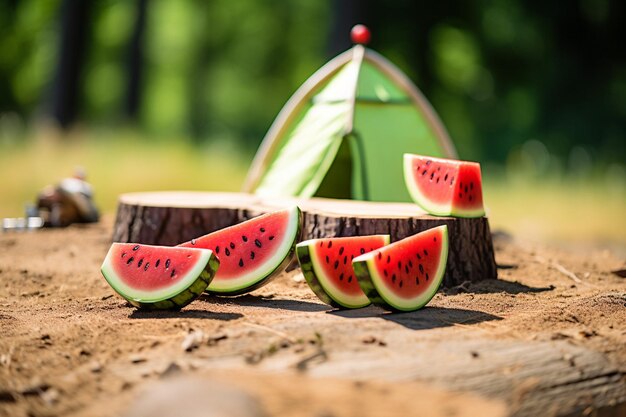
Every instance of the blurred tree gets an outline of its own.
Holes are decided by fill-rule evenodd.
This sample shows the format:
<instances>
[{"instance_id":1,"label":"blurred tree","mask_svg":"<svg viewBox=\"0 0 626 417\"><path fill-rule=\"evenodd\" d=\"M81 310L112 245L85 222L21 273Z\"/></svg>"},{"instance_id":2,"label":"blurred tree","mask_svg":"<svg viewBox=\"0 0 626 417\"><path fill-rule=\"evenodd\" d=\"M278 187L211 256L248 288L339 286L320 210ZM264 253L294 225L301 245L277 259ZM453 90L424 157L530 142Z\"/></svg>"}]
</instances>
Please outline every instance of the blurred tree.
<instances>
[{"instance_id":1,"label":"blurred tree","mask_svg":"<svg viewBox=\"0 0 626 417\"><path fill-rule=\"evenodd\" d=\"M137 0L137 15L133 31L130 42L128 62L128 84L126 96L126 113L128 117L132 119L136 118L139 112L141 93L143 62L143 45L144 31L146 22L147 4L147 0Z\"/></svg>"},{"instance_id":2,"label":"blurred tree","mask_svg":"<svg viewBox=\"0 0 626 417\"><path fill-rule=\"evenodd\" d=\"M91 2L79 0L64 0L61 7L61 36L60 40L57 67L52 87L50 115L62 126L67 127L73 121L78 112L79 82L82 72L87 41Z\"/></svg>"},{"instance_id":3,"label":"blurred tree","mask_svg":"<svg viewBox=\"0 0 626 417\"><path fill-rule=\"evenodd\" d=\"M252 153L279 110L298 86L328 59L350 46L349 29L357 21L372 27L372 47L390 59L412 78L440 113L463 157L502 162L527 143L541 142L550 154L574 161L586 154L592 161L623 163L626 150L626 56L619 40L624 38L626 30L622 22L626 6L621 0L576 0L567 4L534 0L447 0L426 4L409 0L382 2L371 0L285 0L279 4L266 0L213 1L119 0L78 1L0 0L0 112L16 112L26 119L32 117L47 97L50 111L64 126L76 118L92 125L117 126L116 122L128 118L152 138L191 137L200 142L217 138L235 139Z\"/></svg>"}]
</instances>

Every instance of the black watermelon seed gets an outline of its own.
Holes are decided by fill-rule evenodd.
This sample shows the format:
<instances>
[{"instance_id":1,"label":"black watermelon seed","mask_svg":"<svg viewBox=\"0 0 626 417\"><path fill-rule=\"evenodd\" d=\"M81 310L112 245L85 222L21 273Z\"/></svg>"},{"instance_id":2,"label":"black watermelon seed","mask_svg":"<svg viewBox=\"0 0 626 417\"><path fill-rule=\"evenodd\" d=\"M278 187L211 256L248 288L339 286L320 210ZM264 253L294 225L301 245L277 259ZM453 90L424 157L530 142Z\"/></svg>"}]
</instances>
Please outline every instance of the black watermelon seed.
<instances>
[{"instance_id":1,"label":"black watermelon seed","mask_svg":"<svg viewBox=\"0 0 626 417\"><path fill-rule=\"evenodd\" d=\"M398 269L400 270L402 268L402 264L400 260L398 263Z\"/></svg>"},{"instance_id":2,"label":"black watermelon seed","mask_svg":"<svg viewBox=\"0 0 626 417\"><path fill-rule=\"evenodd\" d=\"M435 235L433 238L434 243L435 242L437 241L437 237Z\"/></svg>"},{"instance_id":3,"label":"black watermelon seed","mask_svg":"<svg viewBox=\"0 0 626 417\"><path fill-rule=\"evenodd\" d=\"M421 259L421 257L419 253L417 253L417 257L420 261Z\"/></svg>"},{"instance_id":4,"label":"black watermelon seed","mask_svg":"<svg viewBox=\"0 0 626 417\"><path fill-rule=\"evenodd\" d=\"M469 201L472 201L473 198L471 194L469 197Z\"/></svg>"},{"instance_id":5,"label":"black watermelon seed","mask_svg":"<svg viewBox=\"0 0 626 417\"><path fill-rule=\"evenodd\" d=\"M268 240L272 241L274 238L274 236L269 236Z\"/></svg>"},{"instance_id":6,"label":"black watermelon seed","mask_svg":"<svg viewBox=\"0 0 626 417\"><path fill-rule=\"evenodd\" d=\"M390 255L388 255L387 262L389 264L391 260Z\"/></svg>"},{"instance_id":7,"label":"black watermelon seed","mask_svg":"<svg viewBox=\"0 0 626 417\"><path fill-rule=\"evenodd\" d=\"M343 280L344 274L343 272L342 272L339 277L340 280Z\"/></svg>"},{"instance_id":8,"label":"black watermelon seed","mask_svg":"<svg viewBox=\"0 0 626 417\"><path fill-rule=\"evenodd\" d=\"M416 285L419 285L419 277L416 276L415 281Z\"/></svg>"},{"instance_id":9,"label":"black watermelon seed","mask_svg":"<svg viewBox=\"0 0 626 417\"><path fill-rule=\"evenodd\" d=\"M143 259L144 258L140 259L137 265L138 268L141 267L142 263L143 265Z\"/></svg>"},{"instance_id":10,"label":"black watermelon seed","mask_svg":"<svg viewBox=\"0 0 626 417\"><path fill-rule=\"evenodd\" d=\"M122 253L121 257L124 258L126 256L126 252Z\"/></svg>"},{"instance_id":11,"label":"black watermelon seed","mask_svg":"<svg viewBox=\"0 0 626 417\"><path fill-rule=\"evenodd\" d=\"M132 250L135 251L137 251L140 247L140 245L135 245L137 246L134 246Z\"/></svg>"},{"instance_id":12,"label":"black watermelon seed","mask_svg":"<svg viewBox=\"0 0 626 417\"><path fill-rule=\"evenodd\" d=\"M167 259L165 263L165 268L167 269L169 268L171 263L170 259Z\"/></svg>"},{"instance_id":13,"label":"black watermelon seed","mask_svg":"<svg viewBox=\"0 0 626 417\"><path fill-rule=\"evenodd\" d=\"M149 262L146 262L145 266L144 267L144 271L147 271L149 267Z\"/></svg>"},{"instance_id":14,"label":"black watermelon seed","mask_svg":"<svg viewBox=\"0 0 626 417\"><path fill-rule=\"evenodd\" d=\"M192 239L191 242L192 245L195 245L196 244L196 240L194 239Z\"/></svg>"},{"instance_id":15,"label":"black watermelon seed","mask_svg":"<svg viewBox=\"0 0 626 417\"><path fill-rule=\"evenodd\" d=\"M420 273L424 274L422 273L424 273L424 268L422 264L419 264L419 269Z\"/></svg>"},{"instance_id":16,"label":"black watermelon seed","mask_svg":"<svg viewBox=\"0 0 626 417\"><path fill-rule=\"evenodd\" d=\"M157 259L156 263L155 264L155 268L157 268L158 267L160 263L160 259Z\"/></svg>"},{"instance_id":17,"label":"black watermelon seed","mask_svg":"<svg viewBox=\"0 0 626 417\"><path fill-rule=\"evenodd\" d=\"M174 268L171 272L170 277L173 278L176 273L176 271Z\"/></svg>"},{"instance_id":18,"label":"black watermelon seed","mask_svg":"<svg viewBox=\"0 0 626 417\"><path fill-rule=\"evenodd\" d=\"M462 194L460 191L459 196L459 198L462 198Z\"/></svg>"},{"instance_id":19,"label":"black watermelon seed","mask_svg":"<svg viewBox=\"0 0 626 417\"><path fill-rule=\"evenodd\" d=\"M329 264L329 257L327 254L326 256L325 260L326 258L326 263Z\"/></svg>"},{"instance_id":20,"label":"black watermelon seed","mask_svg":"<svg viewBox=\"0 0 626 417\"><path fill-rule=\"evenodd\" d=\"M247 242L248 240L247 236L243 235L242 236L242 240L243 242Z\"/></svg>"},{"instance_id":21,"label":"black watermelon seed","mask_svg":"<svg viewBox=\"0 0 626 417\"><path fill-rule=\"evenodd\" d=\"M448 173L446 173L444 177L444 181L447 181L448 177Z\"/></svg>"},{"instance_id":22,"label":"black watermelon seed","mask_svg":"<svg viewBox=\"0 0 626 417\"><path fill-rule=\"evenodd\" d=\"M332 243L334 242L330 241L329 240L328 247L329 249L332 248Z\"/></svg>"},{"instance_id":23,"label":"black watermelon seed","mask_svg":"<svg viewBox=\"0 0 626 417\"><path fill-rule=\"evenodd\" d=\"M347 263L347 256L348 255L344 256L343 264L346 265Z\"/></svg>"},{"instance_id":24,"label":"black watermelon seed","mask_svg":"<svg viewBox=\"0 0 626 417\"><path fill-rule=\"evenodd\" d=\"M349 276L347 281L349 282L347 283L351 283L352 281L352 275Z\"/></svg>"},{"instance_id":25,"label":"black watermelon seed","mask_svg":"<svg viewBox=\"0 0 626 417\"><path fill-rule=\"evenodd\" d=\"M426 280L429 280L429 275L427 271L426 276Z\"/></svg>"},{"instance_id":26,"label":"black watermelon seed","mask_svg":"<svg viewBox=\"0 0 626 417\"><path fill-rule=\"evenodd\" d=\"M129 265L133 262L134 258L134 257L131 256L127 261L127 265Z\"/></svg>"},{"instance_id":27,"label":"black watermelon seed","mask_svg":"<svg viewBox=\"0 0 626 417\"><path fill-rule=\"evenodd\" d=\"M400 280L399 285L400 288L404 287L403 286L403 282L404 281Z\"/></svg>"},{"instance_id":28,"label":"black watermelon seed","mask_svg":"<svg viewBox=\"0 0 626 417\"><path fill-rule=\"evenodd\" d=\"M412 262L410 259L408 262L410 268L414 267L413 266Z\"/></svg>"},{"instance_id":29,"label":"black watermelon seed","mask_svg":"<svg viewBox=\"0 0 626 417\"><path fill-rule=\"evenodd\" d=\"M437 183L439 183L440 179L440 177L437 177L436 182Z\"/></svg>"},{"instance_id":30,"label":"black watermelon seed","mask_svg":"<svg viewBox=\"0 0 626 417\"><path fill-rule=\"evenodd\" d=\"M240 257L239 263L238 263L240 267L243 267L244 265L243 259L241 258Z\"/></svg>"},{"instance_id":31,"label":"black watermelon seed","mask_svg":"<svg viewBox=\"0 0 626 417\"><path fill-rule=\"evenodd\" d=\"M394 273L392 276L392 282L395 283L396 281L396 276Z\"/></svg>"},{"instance_id":32,"label":"black watermelon seed","mask_svg":"<svg viewBox=\"0 0 626 417\"><path fill-rule=\"evenodd\" d=\"M434 177L434 171L433 171L430 176L430 180L432 181Z\"/></svg>"},{"instance_id":33,"label":"black watermelon seed","mask_svg":"<svg viewBox=\"0 0 626 417\"><path fill-rule=\"evenodd\" d=\"M323 242L320 242L319 245L321 247L323 247Z\"/></svg>"},{"instance_id":34,"label":"black watermelon seed","mask_svg":"<svg viewBox=\"0 0 626 417\"><path fill-rule=\"evenodd\" d=\"M230 252L229 248L225 248L225 252L226 256L230 256Z\"/></svg>"},{"instance_id":35,"label":"black watermelon seed","mask_svg":"<svg viewBox=\"0 0 626 417\"><path fill-rule=\"evenodd\" d=\"M453 175L450 180L450 184L452 185L454 181L455 177Z\"/></svg>"},{"instance_id":36,"label":"black watermelon seed","mask_svg":"<svg viewBox=\"0 0 626 417\"><path fill-rule=\"evenodd\" d=\"M384 272L385 277L388 277L388 273L386 269L382 272Z\"/></svg>"},{"instance_id":37,"label":"black watermelon seed","mask_svg":"<svg viewBox=\"0 0 626 417\"><path fill-rule=\"evenodd\" d=\"M427 171L425 168L422 172L422 176L424 176L427 172Z\"/></svg>"},{"instance_id":38,"label":"black watermelon seed","mask_svg":"<svg viewBox=\"0 0 626 417\"><path fill-rule=\"evenodd\" d=\"M334 269L336 270L338 268L339 262L338 260L335 260L334 265Z\"/></svg>"},{"instance_id":39,"label":"black watermelon seed","mask_svg":"<svg viewBox=\"0 0 626 417\"><path fill-rule=\"evenodd\" d=\"M437 171L440 171L441 169L441 167L437 167Z\"/></svg>"},{"instance_id":40,"label":"black watermelon seed","mask_svg":"<svg viewBox=\"0 0 626 417\"><path fill-rule=\"evenodd\" d=\"M255 242L254 242L257 247L261 248L262 246L261 242L259 241L261 240L255 239Z\"/></svg>"},{"instance_id":41,"label":"black watermelon seed","mask_svg":"<svg viewBox=\"0 0 626 417\"><path fill-rule=\"evenodd\" d=\"M266 232L265 231L265 230L262 226L260 229L261 234L262 233Z\"/></svg>"},{"instance_id":42,"label":"black watermelon seed","mask_svg":"<svg viewBox=\"0 0 626 417\"><path fill-rule=\"evenodd\" d=\"M428 256L428 252L427 249L424 249L423 252L425 256Z\"/></svg>"},{"instance_id":43,"label":"black watermelon seed","mask_svg":"<svg viewBox=\"0 0 626 417\"><path fill-rule=\"evenodd\" d=\"M255 254L252 250L250 253L250 258L253 259L255 258Z\"/></svg>"},{"instance_id":44,"label":"black watermelon seed","mask_svg":"<svg viewBox=\"0 0 626 417\"><path fill-rule=\"evenodd\" d=\"M378 258L380 261L382 257L382 253L380 251L378 254Z\"/></svg>"},{"instance_id":45,"label":"black watermelon seed","mask_svg":"<svg viewBox=\"0 0 626 417\"><path fill-rule=\"evenodd\" d=\"M405 273L408 274L409 272L409 270L408 266L405 265Z\"/></svg>"},{"instance_id":46,"label":"black watermelon seed","mask_svg":"<svg viewBox=\"0 0 626 417\"><path fill-rule=\"evenodd\" d=\"M344 247L341 247L339 251L339 255L342 255L344 251Z\"/></svg>"},{"instance_id":47,"label":"black watermelon seed","mask_svg":"<svg viewBox=\"0 0 626 417\"><path fill-rule=\"evenodd\" d=\"M367 251L363 248L360 249L360 254L363 254Z\"/></svg>"},{"instance_id":48,"label":"black watermelon seed","mask_svg":"<svg viewBox=\"0 0 626 417\"><path fill-rule=\"evenodd\" d=\"M468 188L467 184L464 188L464 192L467 193L468 193Z\"/></svg>"},{"instance_id":49,"label":"black watermelon seed","mask_svg":"<svg viewBox=\"0 0 626 417\"><path fill-rule=\"evenodd\" d=\"M215 251L216 254L219 254L220 248L219 246L216 246Z\"/></svg>"},{"instance_id":50,"label":"black watermelon seed","mask_svg":"<svg viewBox=\"0 0 626 417\"><path fill-rule=\"evenodd\" d=\"M433 162L431 160L427 160L426 162L426 166L428 166Z\"/></svg>"},{"instance_id":51,"label":"black watermelon seed","mask_svg":"<svg viewBox=\"0 0 626 417\"><path fill-rule=\"evenodd\" d=\"M234 250L235 248L235 244L232 242L230 242L230 248Z\"/></svg>"},{"instance_id":52,"label":"black watermelon seed","mask_svg":"<svg viewBox=\"0 0 626 417\"><path fill-rule=\"evenodd\" d=\"M351 255L351 260L355 259L354 258L354 255Z\"/></svg>"},{"instance_id":53,"label":"black watermelon seed","mask_svg":"<svg viewBox=\"0 0 626 417\"><path fill-rule=\"evenodd\" d=\"M473 187L473 182L470 182L470 190L473 190L474 186Z\"/></svg>"},{"instance_id":54,"label":"black watermelon seed","mask_svg":"<svg viewBox=\"0 0 626 417\"><path fill-rule=\"evenodd\" d=\"M459 185L462 190L463 187L463 183L464 182L460 181Z\"/></svg>"}]
</instances>

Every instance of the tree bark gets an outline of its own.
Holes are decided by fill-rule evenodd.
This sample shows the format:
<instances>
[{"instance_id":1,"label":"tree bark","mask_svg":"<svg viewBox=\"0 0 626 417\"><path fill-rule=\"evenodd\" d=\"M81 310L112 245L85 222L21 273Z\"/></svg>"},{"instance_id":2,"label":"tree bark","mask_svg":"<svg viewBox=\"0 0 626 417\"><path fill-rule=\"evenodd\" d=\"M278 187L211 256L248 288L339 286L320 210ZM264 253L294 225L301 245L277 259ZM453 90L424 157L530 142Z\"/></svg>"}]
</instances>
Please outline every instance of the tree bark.
<instances>
[{"instance_id":1,"label":"tree bark","mask_svg":"<svg viewBox=\"0 0 626 417\"><path fill-rule=\"evenodd\" d=\"M448 263L443 283L443 287L451 287L464 282L498 278L489 226L487 218L464 219L448 217L435 217L426 214L415 205L404 203L382 203L326 199L279 199L265 200L252 194L225 193L162 192L127 194L120 197L113 235L113 241L161 245L174 245L246 220L269 211L296 204L303 210L302 240L323 237L350 236L373 234L390 234L392 242L445 223L449 230L449 248Z\"/></svg>"}]
</instances>

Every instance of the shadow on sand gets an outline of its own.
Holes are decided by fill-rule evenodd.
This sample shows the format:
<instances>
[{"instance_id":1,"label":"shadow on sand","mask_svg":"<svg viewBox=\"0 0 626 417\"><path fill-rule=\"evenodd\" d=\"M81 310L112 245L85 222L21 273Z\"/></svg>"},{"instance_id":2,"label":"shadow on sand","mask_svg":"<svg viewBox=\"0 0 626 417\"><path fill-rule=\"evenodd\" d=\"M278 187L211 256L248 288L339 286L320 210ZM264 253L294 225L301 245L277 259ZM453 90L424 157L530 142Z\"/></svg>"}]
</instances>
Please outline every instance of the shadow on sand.
<instances>
[{"instance_id":1,"label":"shadow on sand","mask_svg":"<svg viewBox=\"0 0 626 417\"><path fill-rule=\"evenodd\" d=\"M284 299L249 294L233 297L220 297L207 294L203 294L198 300L213 304L224 305L233 305L266 308L270 308L287 310L305 312L317 312L330 310L332 307L323 304L300 300Z\"/></svg>"},{"instance_id":2,"label":"shadow on sand","mask_svg":"<svg viewBox=\"0 0 626 417\"><path fill-rule=\"evenodd\" d=\"M169 310L165 311L155 310L134 310L129 316L129 318L136 319L161 319L184 318L206 319L228 321L237 319L243 317L243 315L238 313L220 312L214 312L196 309L183 309L181 310Z\"/></svg>"},{"instance_id":3,"label":"shadow on sand","mask_svg":"<svg viewBox=\"0 0 626 417\"><path fill-rule=\"evenodd\" d=\"M471 282L467 281L462 284L451 288L443 289L442 292L447 295L454 295L462 293L484 294L497 293L519 294L522 293L537 293L555 290L555 288L552 284L546 287L533 287L522 284L516 281L509 281L498 279L488 279L483 281Z\"/></svg>"},{"instance_id":4,"label":"shadow on sand","mask_svg":"<svg viewBox=\"0 0 626 417\"><path fill-rule=\"evenodd\" d=\"M423 308L413 312L387 312L375 306L370 306L365 308L353 310L335 310L328 313L334 315L350 319L361 318L379 318L396 323L413 330L421 330L453 326L458 324L469 325L487 321L502 320L501 317L480 311L455 308L439 307L435 306Z\"/></svg>"}]
</instances>

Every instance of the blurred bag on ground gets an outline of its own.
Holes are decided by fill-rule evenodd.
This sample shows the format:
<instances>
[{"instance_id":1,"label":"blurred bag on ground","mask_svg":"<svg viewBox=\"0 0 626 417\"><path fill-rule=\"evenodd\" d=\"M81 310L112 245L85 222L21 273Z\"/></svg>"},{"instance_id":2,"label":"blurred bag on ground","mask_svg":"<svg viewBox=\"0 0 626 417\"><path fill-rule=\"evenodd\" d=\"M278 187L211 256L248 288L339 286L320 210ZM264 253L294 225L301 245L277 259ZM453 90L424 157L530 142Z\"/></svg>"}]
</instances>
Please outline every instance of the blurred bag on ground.
<instances>
[{"instance_id":1,"label":"blurred bag on ground","mask_svg":"<svg viewBox=\"0 0 626 417\"><path fill-rule=\"evenodd\" d=\"M86 177L84 169L77 168L72 177L63 179L56 185L51 185L47 186L38 194L37 199L36 206L39 216L43 218L45 226L58 227L62 227L67 226L73 223L86 223L97 222L99 219L99 212L93 201L93 190L90 184L85 180Z\"/></svg>"}]
</instances>

